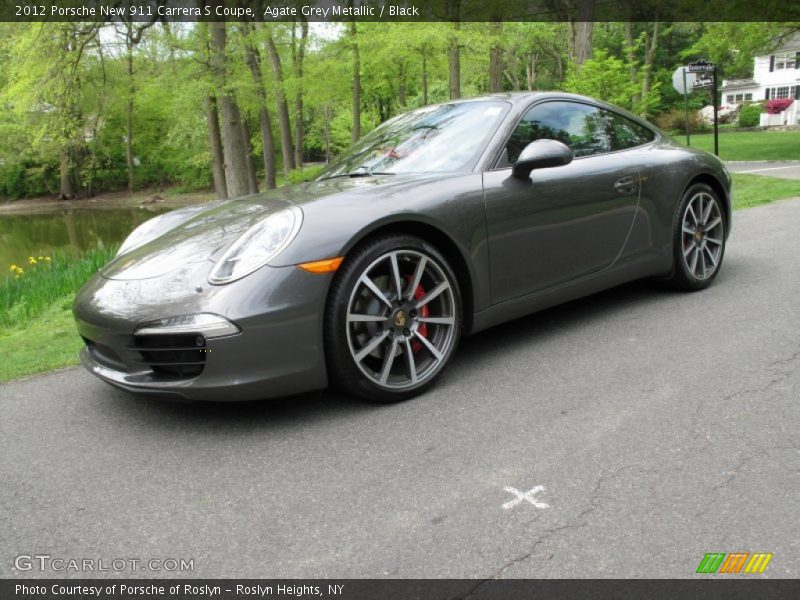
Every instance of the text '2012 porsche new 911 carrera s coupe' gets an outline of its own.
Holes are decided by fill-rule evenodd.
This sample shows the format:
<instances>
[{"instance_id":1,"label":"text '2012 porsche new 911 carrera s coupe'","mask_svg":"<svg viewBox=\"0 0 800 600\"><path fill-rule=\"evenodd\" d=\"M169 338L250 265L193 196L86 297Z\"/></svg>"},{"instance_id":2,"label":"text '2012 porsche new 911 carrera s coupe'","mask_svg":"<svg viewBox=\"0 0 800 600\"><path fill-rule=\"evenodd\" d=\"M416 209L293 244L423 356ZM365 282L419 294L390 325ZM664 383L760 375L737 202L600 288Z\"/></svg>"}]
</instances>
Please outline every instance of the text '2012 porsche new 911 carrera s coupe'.
<instances>
[{"instance_id":1,"label":"text '2012 porsche new 911 carrera s coupe'","mask_svg":"<svg viewBox=\"0 0 800 600\"><path fill-rule=\"evenodd\" d=\"M428 388L450 361L460 337L550 306L639 278L658 276L685 290L708 287L720 269L731 224L731 178L720 161L710 154L679 145L647 122L623 110L589 98L561 93L527 93L489 96L421 108L390 119L359 141L314 181L239 198L175 210L145 222L126 239L115 258L84 286L75 299L74 314L85 345L81 354L84 365L101 379L129 391L205 400L242 400L281 396L324 388L330 383L371 401L389 402L408 398Z\"/></svg>"}]
</instances>

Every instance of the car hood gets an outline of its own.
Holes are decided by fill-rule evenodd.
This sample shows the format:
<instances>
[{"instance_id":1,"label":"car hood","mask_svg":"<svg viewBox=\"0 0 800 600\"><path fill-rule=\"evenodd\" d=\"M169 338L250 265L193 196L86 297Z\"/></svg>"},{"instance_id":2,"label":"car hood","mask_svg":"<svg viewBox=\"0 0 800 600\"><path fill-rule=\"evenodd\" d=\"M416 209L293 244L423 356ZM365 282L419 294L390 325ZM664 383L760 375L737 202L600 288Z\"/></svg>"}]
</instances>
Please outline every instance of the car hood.
<instances>
[{"instance_id":1,"label":"car hood","mask_svg":"<svg viewBox=\"0 0 800 600\"><path fill-rule=\"evenodd\" d=\"M132 280L159 277L193 263L215 262L229 244L257 222L291 205L300 206L332 196L357 195L367 201L376 194L387 193L398 187L413 185L421 180L437 179L444 175L403 175L360 177L343 177L300 184L211 204L205 209L197 211L195 206L185 212L185 220L170 221L169 229L143 245L117 257L102 270L102 276L109 279Z\"/></svg>"}]
</instances>

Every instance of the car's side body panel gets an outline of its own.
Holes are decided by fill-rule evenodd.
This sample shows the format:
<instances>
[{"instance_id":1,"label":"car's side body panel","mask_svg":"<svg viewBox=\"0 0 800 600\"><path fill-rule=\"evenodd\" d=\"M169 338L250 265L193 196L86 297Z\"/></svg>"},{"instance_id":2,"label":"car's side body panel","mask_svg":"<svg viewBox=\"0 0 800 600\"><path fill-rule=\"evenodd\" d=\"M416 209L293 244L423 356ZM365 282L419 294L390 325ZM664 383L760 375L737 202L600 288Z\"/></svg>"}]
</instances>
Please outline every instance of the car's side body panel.
<instances>
[{"instance_id":1,"label":"car's side body panel","mask_svg":"<svg viewBox=\"0 0 800 600\"><path fill-rule=\"evenodd\" d=\"M621 152L610 156L591 156L575 160L567 166L533 171L530 179L523 181L514 177L509 168L484 173L484 180L493 303L504 302L609 267L619 255L631 229L639 199L639 176L637 168Z\"/></svg>"}]
</instances>

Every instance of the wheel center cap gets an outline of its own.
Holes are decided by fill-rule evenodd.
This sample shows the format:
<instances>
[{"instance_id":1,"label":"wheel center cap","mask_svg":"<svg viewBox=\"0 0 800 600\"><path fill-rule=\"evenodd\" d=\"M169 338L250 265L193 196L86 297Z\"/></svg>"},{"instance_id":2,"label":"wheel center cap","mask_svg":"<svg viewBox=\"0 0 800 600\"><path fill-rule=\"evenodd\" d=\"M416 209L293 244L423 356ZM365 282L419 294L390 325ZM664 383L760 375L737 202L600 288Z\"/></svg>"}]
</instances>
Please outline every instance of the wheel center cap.
<instances>
[{"instance_id":1,"label":"wheel center cap","mask_svg":"<svg viewBox=\"0 0 800 600\"><path fill-rule=\"evenodd\" d=\"M695 238L697 242L701 242L702 241L704 236L704 232L700 230L697 230L695 234Z\"/></svg>"},{"instance_id":2,"label":"wheel center cap","mask_svg":"<svg viewBox=\"0 0 800 600\"><path fill-rule=\"evenodd\" d=\"M393 319L394 325L398 328L405 328L408 321L408 317L405 311L401 309L396 312Z\"/></svg>"}]
</instances>

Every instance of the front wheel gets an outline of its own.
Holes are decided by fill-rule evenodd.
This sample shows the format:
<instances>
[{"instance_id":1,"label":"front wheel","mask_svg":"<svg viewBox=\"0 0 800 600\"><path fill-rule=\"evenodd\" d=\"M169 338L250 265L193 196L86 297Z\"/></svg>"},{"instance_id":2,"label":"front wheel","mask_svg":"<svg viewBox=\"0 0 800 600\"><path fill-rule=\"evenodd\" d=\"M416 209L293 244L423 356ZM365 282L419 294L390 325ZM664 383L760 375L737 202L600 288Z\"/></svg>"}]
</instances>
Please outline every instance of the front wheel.
<instances>
[{"instance_id":1,"label":"front wheel","mask_svg":"<svg viewBox=\"0 0 800 600\"><path fill-rule=\"evenodd\" d=\"M449 361L460 337L462 320L460 291L454 274L447 261L435 248L420 238L403 235L387 235L372 240L349 255L333 283L327 304L325 320L325 343L329 374L334 382L346 391L373 402L395 402L415 396L431 385Z\"/></svg>"},{"instance_id":2,"label":"front wheel","mask_svg":"<svg viewBox=\"0 0 800 600\"><path fill-rule=\"evenodd\" d=\"M679 204L674 224L673 235L673 257L674 261L673 274L670 281L677 288L688 290L697 290L708 287L720 270L725 248L726 227L724 214L718 194L709 186L704 184L694 184L686 191Z\"/></svg>"}]
</instances>

